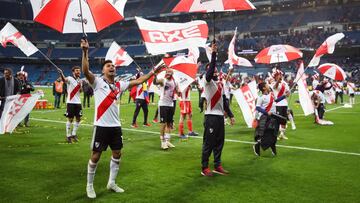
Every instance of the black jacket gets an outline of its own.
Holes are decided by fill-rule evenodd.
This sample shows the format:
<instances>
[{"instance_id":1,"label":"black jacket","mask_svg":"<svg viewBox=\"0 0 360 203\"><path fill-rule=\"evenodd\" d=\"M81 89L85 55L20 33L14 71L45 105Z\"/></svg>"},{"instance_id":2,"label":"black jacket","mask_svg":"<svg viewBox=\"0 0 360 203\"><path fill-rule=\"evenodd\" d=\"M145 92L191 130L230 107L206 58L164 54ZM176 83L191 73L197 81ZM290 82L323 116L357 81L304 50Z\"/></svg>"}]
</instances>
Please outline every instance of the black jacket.
<instances>
[{"instance_id":1,"label":"black jacket","mask_svg":"<svg viewBox=\"0 0 360 203\"><path fill-rule=\"evenodd\" d=\"M35 90L33 85L27 81L26 80L24 81L19 81L20 87L20 94L30 94L32 90L33 91Z\"/></svg>"},{"instance_id":2,"label":"black jacket","mask_svg":"<svg viewBox=\"0 0 360 203\"><path fill-rule=\"evenodd\" d=\"M1 78L0 79L0 97L5 97L5 78L3 77ZM17 94L20 90L20 86L19 82L15 77L14 80L14 94Z\"/></svg>"}]
</instances>

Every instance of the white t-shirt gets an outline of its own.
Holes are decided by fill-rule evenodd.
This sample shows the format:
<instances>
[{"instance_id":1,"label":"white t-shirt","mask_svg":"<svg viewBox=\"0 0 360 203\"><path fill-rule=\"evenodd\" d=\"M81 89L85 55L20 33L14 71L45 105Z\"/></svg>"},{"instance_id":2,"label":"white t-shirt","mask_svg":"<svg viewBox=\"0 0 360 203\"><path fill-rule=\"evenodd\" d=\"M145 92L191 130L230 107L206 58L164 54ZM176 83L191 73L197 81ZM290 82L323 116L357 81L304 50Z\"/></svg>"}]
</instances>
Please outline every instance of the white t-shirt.
<instances>
[{"instance_id":1,"label":"white t-shirt","mask_svg":"<svg viewBox=\"0 0 360 203\"><path fill-rule=\"evenodd\" d=\"M117 127L121 126L119 115L119 106L117 105L117 101L120 97L121 92L126 91L129 86L129 82L119 81L113 84L109 84L102 78L96 77L92 86L94 90L95 106L94 126L109 127Z\"/></svg>"},{"instance_id":2,"label":"white t-shirt","mask_svg":"<svg viewBox=\"0 0 360 203\"><path fill-rule=\"evenodd\" d=\"M204 77L205 84L204 91L204 95L207 102L207 106L205 111L205 115L224 115L223 98L224 92L223 83L220 81L216 81L212 80L208 83Z\"/></svg>"},{"instance_id":3,"label":"white t-shirt","mask_svg":"<svg viewBox=\"0 0 360 203\"><path fill-rule=\"evenodd\" d=\"M224 93L227 99L230 99L230 95L232 91L233 86L232 85L230 82L230 81L223 80L225 81L223 81L224 89Z\"/></svg>"},{"instance_id":4,"label":"white t-shirt","mask_svg":"<svg viewBox=\"0 0 360 203\"><path fill-rule=\"evenodd\" d=\"M278 98L285 95L286 91L289 91L289 87L287 83L283 81L281 81L281 84L280 82L277 88L275 88L275 86L276 82L274 82L271 86L271 87L273 90L275 97L276 100ZM280 101L281 102L276 103L276 106L288 106L288 102L286 98Z\"/></svg>"},{"instance_id":5,"label":"white t-shirt","mask_svg":"<svg viewBox=\"0 0 360 203\"><path fill-rule=\"evenodd\" d=\"M355 84L351 82L348 82L347 85L348 89L348 93L350 94L354 94L355 92Z\"/></svg>"},{"instance_id":6,"label":"white t-shirt","mask_svg":"<svg viewBox=\"0 0 360 203\"><path fill-rule=\"evenodd\" d=\"M317 80L313 80L312 85L313 90L314 89L319 85L319 81Z\"/></svg>"},{"instance_id":7,"label":"white t-shirt","mask_svg":"<svg viewBox=\"0 0 360 203\"><path fill-rule=\"evenodd\" d=\"M335 87L335 91L337 92L341 92L343 88L343 83L341 82L336 82L332 85Z\"/></svg>"},{"instance_id":8,"label":"white t-shirt","mask_svg":"<svg viewBox=\"0 0 360 203\"><path fill-rule=\"evenodd\" d=\"M67 94L68 94L66 103L71 104L81 104L80 96L81 82L80 78L76 79L74 77L70 76L68 76L67 78L66 76L67 82Z\"/></svg>"},{"instance_id":9,"label":"white t-shirt","mask_svg":"<svg viewBox=\"0 0 360 203\"><path fill-rule=\"evenodd\" d=\"M321 104L325 104L326 100L325 96L322 92L318 90L315 90L311 92L310 95L311 97L315 94L319 97L320 101Z\"/></svg>"},{"instance_id":10,"label":"white t-shirt","mask_svg":"<svg viewBox=\"0 0 360 203\"><path fill-rule=\"evenodd\" d=\"M136 91L136 99L145 99L144 94L143 88L143 84L139 84L138 86L137 84Z\"/></svg>"},{"instance_id":11,"label":"white t-shirt","mask_svg":"<svg viewBox=\"0 0 360 203\"><path fill-rule=\"evenodd\" d=\"M164 106L173 107L174 103L175 93L176 87L177 85L174 79L169 80L165 78L164 79L164 85L162 86L160 86L160 97L158 105L160 106Z\"/></svg>"},{"instance_id":12,"label":"white t-shirt","mask_svg":"<svg viewBox=\"0 0 360 203\"><path fill-rule=\"evenodd\" d=\"M265 110L269 110L266 112L276 113L276 105L274 93L270 92L272 93L270 93L266 95L262 95L257 98L256 106L259 107L263 108Z\"/></svg>"},{"instance_id":13,"label":"white t-shirt","mask_svg":"<svg viewBox=\"0 0 360 203\"><path fill-rule=\"evenodd\" d=\"M189 101L192 99L190 98L191 92L191 86L190 86L184 90L181 94L181 98L180 96L179 99L181 101Z\"/></svg>"}]
</instances>

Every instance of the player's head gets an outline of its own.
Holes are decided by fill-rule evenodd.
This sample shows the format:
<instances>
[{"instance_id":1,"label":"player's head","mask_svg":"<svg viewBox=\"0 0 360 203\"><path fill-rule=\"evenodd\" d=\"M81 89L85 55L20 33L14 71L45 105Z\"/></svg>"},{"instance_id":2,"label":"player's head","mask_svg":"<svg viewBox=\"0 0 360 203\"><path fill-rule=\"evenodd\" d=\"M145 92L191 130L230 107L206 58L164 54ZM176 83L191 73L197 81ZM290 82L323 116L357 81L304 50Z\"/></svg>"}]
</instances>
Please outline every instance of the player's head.
<instances>
[{"instance_id":1,"label":"player's head","mask_svg":"<svg viewBox=\"0 0 360 203\"><path fill-rule=\"evenodd\" d=\"M18 72L17 73L17 78L20 80L25 80L25 72L21 71L20 71Z\"/></svg>"},{"instance_id":2,"label":"player's head","mask_svg":"<svg viewBox=\"0 0 360 203\"><path fill-rule=\"evenodd\" d=\"M81 73L81 68L78 66L74 66L72 69L73 76L76 78L79 78Z\"/></svg>"},{"instance_id":3,"label":"player's head","mask_svg":"<svg viewBox=\"0 0 360 203\"><path fill-rule=\"evenodd\" d=\"M258 88L262 93L266 93L270 92L270 89L268 84L264 82L262 82L258 84Z\"/></svg>"},{"instance_id":4,"label":"player's head","mask_svg":"<svg viewBox=\"0 0 360 203\"><path fill-rule=\"evenodd\" d=\"M102 74L106 76L108 76L115 77L116 73L116 70L114 65L112 61L110 60L105 60L102 65Z\"/></svg>"},{"instance_id":5,"label":"player's head","mask_svg":"<svg viewBox=\"0 0 360 203\"><path fill-rule=\"evenodd\" d=\"M171 79L173 75L173 70L171 68L167 68L165 74L165 78L167 79Z\"/></svg>"},{"instance_id":6,"label":"player's head","mask_svg":"<svg viewBox=\"0 0 360 203\"><path fill-rule=\"evenodd\" d=\"M12 69L8 68L5 68L4 71L4 75L5 79L9 80L10 78L11 80L12 74Z\"/></svg>"}]
</instances>

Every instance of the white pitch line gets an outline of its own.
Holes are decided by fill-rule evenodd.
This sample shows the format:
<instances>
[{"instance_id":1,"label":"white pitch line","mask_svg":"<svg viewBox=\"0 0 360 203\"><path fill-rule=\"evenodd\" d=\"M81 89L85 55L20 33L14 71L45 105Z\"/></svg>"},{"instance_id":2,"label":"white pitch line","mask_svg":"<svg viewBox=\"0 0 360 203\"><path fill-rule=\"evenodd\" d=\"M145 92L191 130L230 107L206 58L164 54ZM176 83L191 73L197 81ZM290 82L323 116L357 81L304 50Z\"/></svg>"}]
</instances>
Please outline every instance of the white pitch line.
<instances>
[{"instance_id":1,"label":"white pitch line","mask_svg":"<svg viewBox=\"0 0 360 203\"><path fill-rule=\"evenodd\" d=\"M308 151L312 151L330 153L340 154L349 155L360 156L360 153L349 152L337 151L338 150L322 149L313 148L294 146L282 145L278 145L277 143L277 147L284 148L295 149ZM159 132L148 131L144 130L135 129L127 128L121 128L124 130L129 131L146 133L159 135ZM61 121L52 120L35 118L30 118L31 120L47 122L58 123L64 124L67 122ZM230 142L248 144L254 144L254 142L245 141L229 139L225 139L226 142ZM93 127L93 125L91 124L84 124L86 123L80 125L91 127ZM191 137L194 138L201 139L204 137L200 136L196 136L198 137ZM177 136L178 135L172 134L173 136Z\"/></svg>"}]
</instances>

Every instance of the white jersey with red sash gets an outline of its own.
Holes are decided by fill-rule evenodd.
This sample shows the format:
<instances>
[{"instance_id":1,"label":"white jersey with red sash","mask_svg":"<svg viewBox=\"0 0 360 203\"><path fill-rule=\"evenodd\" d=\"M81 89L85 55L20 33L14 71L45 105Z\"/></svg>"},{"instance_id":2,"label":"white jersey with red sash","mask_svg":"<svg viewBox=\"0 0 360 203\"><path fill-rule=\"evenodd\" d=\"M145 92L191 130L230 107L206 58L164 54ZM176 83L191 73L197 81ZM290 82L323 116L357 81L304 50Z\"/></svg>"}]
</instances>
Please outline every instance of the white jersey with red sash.
<instances>
[{"instance_id":1,"label":"white jersey with red sash","mask_svg":"<svg viewBox=\"0 0 360 203\"><path fill-rule=\"evenodd\" d=\"M336 92L342 92L343 88L343 83L341 82L334 82L333 85L335 89Z\"/></svg>"},{"instance_id":2,"label":"white jersey with red sash","mask_svg":"<svg viewBox=\"0 0 360 203\"><path fill-rule=\"evenodd\" d=\"M184 90L181 94L181 98L180 96L179 99L181 101L191 101L191 96L190 98L191 92L191 86L190 86Z\"/></svg>"},{"instance_id":3,"label":"white jersey with red sash","mask_svg":"<svg viewBox=\"0 0 360 203\"><path fill-rule=\"evenodd\" d=\"M69 76L65 79L67 79L67 92L68 94L66 103L73 104L81 104L80 95L81 84L81 80L79 78L77 79L71 76Z\"/></svg>"},{"instance_id":4,"label":"white jersey with red sash","mask_svg":"<svg viewBox=\"0 0 360 203\"><path fill-rule=\"evenodd\" d=\"M160 97L158 105L160 106L164 106L173 107L174 103L173 100L174 102L176 87L177 85L174 79L167 80L169 79L164 78L164 85L162 86L160 86Z\"/></svg>"},{"instance_id":5,"label":"white jersey with red sash","mask_svg":"<svg viewBox=\"0 0 360 203\"><path fill-rule=\"evenodd\" d=\"M347 85L348 89L348 93L350 94L354 94L355 92L355 84L351 82L348 82Z\"/></svg>"},{"instance_id":6,"label":"white jersey with red sash","mask_svg":"<svg viewBox=\"0 0 360 203\"><path fill-rule=\"evenodd\" d=\"M94 126L109 127L117 127L121 126L119 115L119 107L116 103L120 96L120 92L126 91L129 85L129 82L120 81L113 84L109 84L102 78L96 77L92 86L94 90L95 106Z\"/></svg>"},{"instance_id":7,"label":"white jersey with red sash","mask_svg":"<svg viewBox=\"0 0 360 203\"><path fill-rule=\"evenodd\" d=\"M145 99L144 93L143 84L139 84L138 86L137 84L136 91L136 99Z\"/></svg>"},{"instance_id":8,"label":"white jersey with red sash","mask_svg":"<svg viewBox=\"0 0 360 203\"><path fill-rule=\"evenodd\" d=\"M275 86L276 82L272 84L272 88L274 93L275 99L285 95L286 91L289 91L289 87L287 83L283 81L280 83L279 83L277 88L275 88ZM280 101L281 102L276 103L276 106L288 106L288 102L286 98Z\"/></svg>"},{"instance_id":9,"label":"white jersey with red sash","mask_svg":"<svg viewBox=\"0 0 360 203\"><path fill-rule=\"evenodd\" d=\"M256 106L265 109L266 112L276 113L276 106L275 97L273 92L270 93L266 95L262 95L257 98Z\"/></svg>"},{"instance_id":10,"label":"white jersey with red sash","mask_svg":"<svg viewBox=\"0 0 360 203\"><path fill-rule=\"evenodd\" d=\"M216 81L212 80L208 83L205 79L204 95L207 102L207 106L205 111L205 115L224 115L223 98L224 91L223 84L221 81Z\"/></svg>"}]
</instances>

